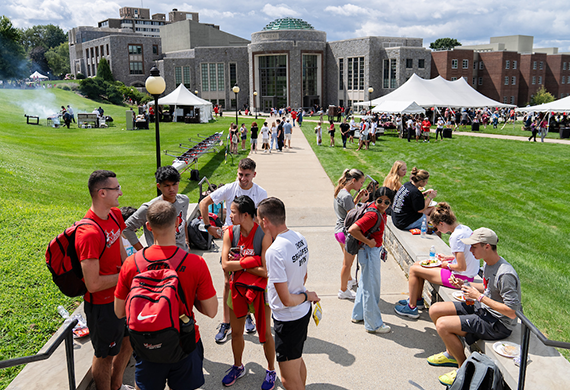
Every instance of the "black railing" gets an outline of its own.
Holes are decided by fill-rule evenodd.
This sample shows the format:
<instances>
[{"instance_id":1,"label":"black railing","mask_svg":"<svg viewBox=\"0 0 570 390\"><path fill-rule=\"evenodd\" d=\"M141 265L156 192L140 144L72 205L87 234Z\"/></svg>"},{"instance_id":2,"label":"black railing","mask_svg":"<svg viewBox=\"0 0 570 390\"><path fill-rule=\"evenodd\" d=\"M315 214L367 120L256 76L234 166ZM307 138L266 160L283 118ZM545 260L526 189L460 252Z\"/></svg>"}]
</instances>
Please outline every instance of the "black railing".
<instances>
[{"instance_id":1,"label":"black railing","mask_svg":"<svg viewBox=\"0 0 570 390\"><path fill-rule=\"evenodd\" d=\"M518 390L524 390L527 365L528 365L528 357L530 337L530 332L532 331L544 345L557 348L570 349L570 343L558 341L550 340L544 336L540 330L520 311L516 311L516 315L521 321L522 329L521 342L519 379L518 382Z\"/></svg>"},{"instance_id":2,"label":"black railing","mask_svg":"<svg viewBox=\"0 0 570 390\"><path fill-rule=\"evenodd\" d=\"M61 334L57 338L52 345L48 348L46 352L31 356L23 357L0 361L0 369L7 368L20 365L48 359L54 353L61 343L65 340L65 344L67 365L69 388L71 390L76 390L74 362L73 341L73 329L77 324L78 320L75 319L71 322L70 322Z\"/></svg>"}]
</instances>

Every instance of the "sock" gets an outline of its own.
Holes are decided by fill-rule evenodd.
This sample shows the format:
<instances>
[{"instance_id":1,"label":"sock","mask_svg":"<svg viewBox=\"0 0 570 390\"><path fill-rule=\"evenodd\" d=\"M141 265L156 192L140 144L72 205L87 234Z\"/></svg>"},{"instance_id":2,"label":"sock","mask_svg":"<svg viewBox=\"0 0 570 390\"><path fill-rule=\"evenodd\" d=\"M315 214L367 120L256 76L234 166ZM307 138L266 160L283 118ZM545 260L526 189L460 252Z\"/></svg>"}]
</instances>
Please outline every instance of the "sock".
<instances>
[{"instance_id":1,"label":"sock","mask_svg":"<svg viewBox=\"0 0 570 390\"><path fill-rule=\"evenodd\" d=\"M455 359L446 351L444 352L443 353L443 354L446 358L451 359Z\"/></svg>"},{"instance_id":2,"label":"sock","mask_svg":"<svg viewBox=\"0 0 570 390\"><path fill-rule=\"evenodd\" d=\"M417 307L416 306L412 306L409 302L408 305L408 307L413 310Z\"/></svg>"}]
</instances>

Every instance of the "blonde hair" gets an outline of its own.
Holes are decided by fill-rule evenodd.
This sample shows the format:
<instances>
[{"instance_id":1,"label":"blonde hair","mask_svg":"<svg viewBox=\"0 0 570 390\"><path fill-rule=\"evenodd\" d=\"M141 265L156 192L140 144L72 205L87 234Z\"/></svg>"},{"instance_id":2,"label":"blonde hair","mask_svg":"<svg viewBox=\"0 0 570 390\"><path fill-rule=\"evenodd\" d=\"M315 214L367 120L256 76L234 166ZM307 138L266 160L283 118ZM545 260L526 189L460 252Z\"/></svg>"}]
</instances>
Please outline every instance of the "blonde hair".
<instances>
[{"instance_id":1,"label":"blonde hair","mask_svg":"<svg viewBox=\"0 0 570 390\"><path fill-rule=\"evenodd\" d=\"M398 189L402 186L401 179L398 172L405 165L406 165L404 161L398 160L394 162L394 163L389 173L386 177L383 183L383 186L387 187L394 191L398 191Z\"/></svg>"},{"instance_id":2,"label":"blonde hair","mask_svg":"<svg viewBox=\"0 0 570 390\"><path fill-rule=\"evenodd\" d=\"M449 204L445 202L440 202L433 211L430 215L430 220L435 227L441 222L445 223L449 225L452 225L457 222L456 216L453 213Z\"/></svg>"},{"instance_id":3,"label":"blonde hair","mask_svg":"<svg viewBox=\"0 0 570 390\"><path fill-rule=\"evenodd\" d=\"M364 176L363 172L358 169L345 169L342 176L338 179L337 186L335 187L334 196L336 198L341 189L345 188L349 181L353 179L358 180L364 177Z\"/></svg>"},{"instance_id":4,"label":"blonde hair","mask_svg":"<svg viewBox=\"0 0 570 390\"><path fill-rule=\"evenodd\" d=\"M420 181L427 180L429 179L429 173L425 170L419 170L415 167L414 166L411 173L410 180L414 183L416 183Z\"/></svg>"}]
</instances>

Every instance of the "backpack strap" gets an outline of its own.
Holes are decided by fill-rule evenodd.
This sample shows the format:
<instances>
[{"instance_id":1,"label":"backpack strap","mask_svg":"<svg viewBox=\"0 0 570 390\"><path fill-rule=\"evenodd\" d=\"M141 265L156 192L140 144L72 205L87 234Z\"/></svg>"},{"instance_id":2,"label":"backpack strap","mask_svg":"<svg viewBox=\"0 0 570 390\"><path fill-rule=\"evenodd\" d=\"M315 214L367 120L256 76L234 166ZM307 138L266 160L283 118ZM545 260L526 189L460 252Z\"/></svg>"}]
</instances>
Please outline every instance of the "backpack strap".
<instances>
[{"instance_id":1,"label":"backpack strap","mask_svg":"<svg viewBox=\"0 0 570 390\"><path fill-rule=\"evenodd\" d=\"M253 239L253 248L256 255L261 256L262 248L262 242L265 234L259 225L255 224L254 225L256 228ZM231 243L232 247L237 247L238 245L240 234L240 225L233 225L230 234Z\"/></svg>"}]
</instances>

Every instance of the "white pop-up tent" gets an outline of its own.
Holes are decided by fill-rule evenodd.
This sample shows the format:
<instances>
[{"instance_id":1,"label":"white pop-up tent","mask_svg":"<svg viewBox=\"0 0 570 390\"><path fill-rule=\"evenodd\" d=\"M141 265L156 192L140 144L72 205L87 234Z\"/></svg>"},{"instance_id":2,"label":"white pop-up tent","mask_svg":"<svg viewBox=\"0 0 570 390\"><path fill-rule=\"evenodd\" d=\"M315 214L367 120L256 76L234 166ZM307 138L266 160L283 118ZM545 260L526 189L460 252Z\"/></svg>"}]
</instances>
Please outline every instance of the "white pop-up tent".
<instances>
[{"instance_id":1,"label":"white pop-up tent","mask_svg":"<svg viewBox=\"0 0 570 390\"><path fill-rule=\"evenodd\" d=\"M212 111L213 107L212 103L198 97L192 93L181 83L174 91L158 100L158 105L164 105L175 106L175 112L178 106L193 106L194 109L199 108L200 114L200 123L208 123L212 118ZM150 105L154 105L154 100L148 104Z\"/></svg>"},{"instance_id":2,"label":"white pop-up tent","mask_svg":"<svg viewBox=\"0 0 570 390\"><path fill-rule=\"evenodd\" d=\"M42 74L37 71L36 71L28 77L31 79L47 79L48 77Z\"/></svg>"},{"instance_id":3,"label":"white pop-up tent","mask_svg":"<svg viewBox=\"0 0 570 390\"><path fill-rule=\"evenodd\" d=\"M412 114L421 114L425 113L425 109L420 106L414 101L396 101L388 100L382 102L378 105L372 109L372 112L383 113L389 113Z\"/></svg>"},{"instance_id":4,"label":"white pop-up tent","mask_svg":"<svg viewBox=\"0 0 570 390\"><path fill-rule=\"evenodd\" d=\"M353 104L356 106L376 106L386 101L414 101L420 106L425 108L430 107L449 107L458 108L463 107L467 108L486 107L514 107L514 105L500 103L481 94L471 87L463 78L453 81L449 81L444 79L440 76L434 79L427 80L413 74L408 81L392 92L369 102L367 101Z\"/></svg>"},{"instance_id":5,"label":"white pop-up tent","mask_svg":"<svg viewBox=\"0 0 570 390\"><path fill-rule=\"evenodd\" d=\"M565 112L570 112L570 96L567 97L553 101L553 102L532 106L518 108L514 111L521 112L554 112L558 113Z\"/></svg>"}]
</instances>

